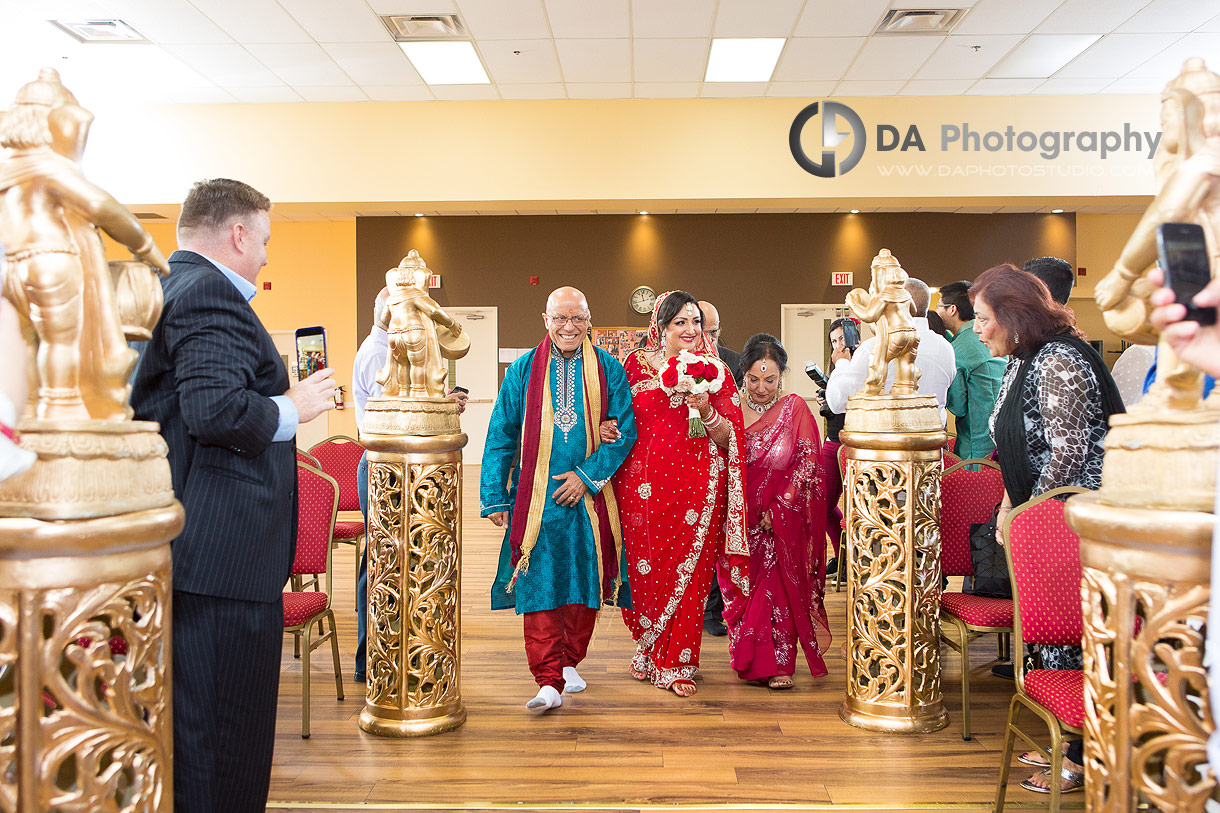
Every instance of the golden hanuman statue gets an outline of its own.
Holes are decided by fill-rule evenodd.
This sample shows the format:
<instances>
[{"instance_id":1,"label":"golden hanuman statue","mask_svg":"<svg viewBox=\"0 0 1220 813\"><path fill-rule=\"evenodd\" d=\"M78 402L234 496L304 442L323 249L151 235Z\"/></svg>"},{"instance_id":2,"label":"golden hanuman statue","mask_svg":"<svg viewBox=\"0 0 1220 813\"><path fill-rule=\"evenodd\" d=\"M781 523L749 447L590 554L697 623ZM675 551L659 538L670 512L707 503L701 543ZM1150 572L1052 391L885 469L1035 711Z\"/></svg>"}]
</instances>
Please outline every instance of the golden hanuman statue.
<instances>
[{"instance_id":1,"label":"golden hanuman statue","mask_svg":"<svg viewBox=\"0 0 1220 813\"><path fill-rule=\"evenodd\" d=\"M398 266L386 272L386 282L389 293L387 331L390 352L385 365L376 376L384 398L444 398L448 370L441 358L462 358L469 348L469 341L463 337L460 323L444 311L428 294L428 282L431 272L416 250L411 250ZM445 330L438 334L438 325Z\"/></svg>"},{"instance_id":2,"label":"golden hanuman statue","mask_svg":"<svg viewBox=\"0 0 1220 813\"><path fill-rule=\"evenodd\" d=\"M167 276L170 268L152 238L134 217L108 193L85 179L79 164L93 117L61 83L56 71L43 68L37 80L20 88L13 106L0 116L0 145L11 151L0 164L0 240L8 251L3 293L23 316L27 337L36 346L31 388L34 417L44 421L127 420L132 415L128 400L128 379L137 355L128 347L101 238L97 231L99 227L130 249L135 257ZM140 287L146 297L159 297L160 287L150 274L142 281L126 280L126 285ZM159 314L159 303L151 315L150 329Z\"/></svg>"},{"instance_id":3,"label":"golden hanuman statue","mask_svg":"<svg viewBox=\"0 0 1220 813\"><path fill-rule=\"evenodd\" d=\"M895 376L891 391L892 395L916 393L919 374L914 362L920 340L913 321L915 307L910 294L904 286L910 278L888 249L882 248L871 264L872 277L869 290L855 289L846 296L846 303L853 314L862 321L874 324L877 339L862 393L866 395L880 395L886 378L889 361L895 362Z\"/></svg>"}]
</instances>

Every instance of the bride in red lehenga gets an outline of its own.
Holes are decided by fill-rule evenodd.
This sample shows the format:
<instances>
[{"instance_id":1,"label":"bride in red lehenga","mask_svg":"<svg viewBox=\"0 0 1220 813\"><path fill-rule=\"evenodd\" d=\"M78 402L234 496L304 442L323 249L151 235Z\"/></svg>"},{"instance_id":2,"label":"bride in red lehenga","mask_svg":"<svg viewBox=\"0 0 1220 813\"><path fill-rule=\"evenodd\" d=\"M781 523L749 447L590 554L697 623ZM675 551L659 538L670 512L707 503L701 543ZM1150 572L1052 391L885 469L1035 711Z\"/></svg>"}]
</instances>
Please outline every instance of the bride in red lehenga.
<instances>
[{"instance_id":1,"label":"bride in red lehenga","mask_svg":"<svg viewBox=\"0 0 1220 813\"><path fill-rule=\"evenodd\" d=\"M681 290L660 295L655 304L646 349L634 351L625 362L639 439L614 479L623 530L633 608L622 613L638 647L630 665L631 676L686 697L697 692L693 679L698 670L704 606L719 563L727 616L740 607L748 588L749 549L746 538L744 491L744 433L739 396L730 373L718 393L683 396L664 386L660 379L669 358L684 350L716 358L714 347L702 334L702 315L693 296ZM689 437L688 405L700 411L708 436Z\"/></svg>"}]
</instances>

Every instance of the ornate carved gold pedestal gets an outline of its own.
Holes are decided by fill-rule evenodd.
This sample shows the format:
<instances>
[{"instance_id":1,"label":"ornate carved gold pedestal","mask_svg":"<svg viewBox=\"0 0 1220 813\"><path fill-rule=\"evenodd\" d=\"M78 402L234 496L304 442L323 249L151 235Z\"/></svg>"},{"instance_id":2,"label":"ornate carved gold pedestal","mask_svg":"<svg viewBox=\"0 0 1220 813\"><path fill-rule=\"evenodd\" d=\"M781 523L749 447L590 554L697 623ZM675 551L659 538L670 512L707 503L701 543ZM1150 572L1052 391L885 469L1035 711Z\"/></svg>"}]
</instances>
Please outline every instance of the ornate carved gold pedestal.
<instances>
[{"instance_id":1,"label":"ornate carved gold pedestal","mask_svg":"<svg viewBox=\"0 0 1220 813\"><path fill-rule=\"evenodd\" d=\"M949 722L942 700L937 629L940 591L939 522L941 451L947 439L934 398L910 393L906 395L857 396L850 399L841 438L847 449L844 491L848 494L848 693L838 713L844 721L861 729L896 733L922 733L940 730Z\"/></svg>"},{"instance_id":2,"label":"ornate carved gold pedestal","mask_svg":"<svg viewBox=\"0 0 1220 813\"><path fill-rule=\"evenodd\" d=\"M1208 614L1218 414L1215 410L1143 411L1137 407L1134 414L1115 416L1108 439L1101 491L1071 498L1065 513L1082 540L1084 626L1086 801L1090 811L1133 811L1142 802L1164 811L1203 811L1206 800L1216 795L1216 779L1207 776L1206 739L1214 729L1203 657L1203 628Z\"/></svg>"},{"instance_id":3,"label":"ornate carved gold pedestal","mask_svg":"<svg viewBox=\"0 0 1220 813\"><path fill-rule=\"evenodd\" d=\"M368 586L368 648L366 705L358 720L362 730L381 736L410 737L438 734L461 726L467 718L460 691L460 595L462 450L468 438L459 428L457 403L444 398L370 400L360 441L369 449Z\"/></svg>"}]
</instances>

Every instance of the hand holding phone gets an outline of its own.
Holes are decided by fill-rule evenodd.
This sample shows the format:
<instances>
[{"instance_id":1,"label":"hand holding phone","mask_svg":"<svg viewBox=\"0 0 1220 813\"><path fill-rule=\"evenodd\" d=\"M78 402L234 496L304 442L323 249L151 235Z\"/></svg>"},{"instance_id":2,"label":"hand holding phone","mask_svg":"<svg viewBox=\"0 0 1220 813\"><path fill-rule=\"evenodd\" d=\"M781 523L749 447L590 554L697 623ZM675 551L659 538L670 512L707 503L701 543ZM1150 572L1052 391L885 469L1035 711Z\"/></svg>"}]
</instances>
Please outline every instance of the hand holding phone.
<instances>
[{"instance_id":1,"label":"hand holding phone","mask_svg":"<svg viewBox=\"0 0 1220 813\"><path fill-rule=\"evenodd\" d=\"M1156 237L1159 265L1163 273L1165 286L1174 292L1176 302L1187 308L1184 320L1196 322L1202 326L1216 325L1217 307L1202 307L1195 304L1194 298L1212 281L1209 256L1202 227L1193 223L1164 223L1158 227Z\"/></svg>"},{"instance_id":2,"label":"hand holding phone","mask_svg":"<svg viewBox=\"0 0 1220 813\"><path fill-rule=\"evenodd\" d=\"M298 380L303 381L318 371L327 368L327 357L325 328L321 326L316 326L296 329L295 335L297 354Z\"/></svg>"}]
</instances>

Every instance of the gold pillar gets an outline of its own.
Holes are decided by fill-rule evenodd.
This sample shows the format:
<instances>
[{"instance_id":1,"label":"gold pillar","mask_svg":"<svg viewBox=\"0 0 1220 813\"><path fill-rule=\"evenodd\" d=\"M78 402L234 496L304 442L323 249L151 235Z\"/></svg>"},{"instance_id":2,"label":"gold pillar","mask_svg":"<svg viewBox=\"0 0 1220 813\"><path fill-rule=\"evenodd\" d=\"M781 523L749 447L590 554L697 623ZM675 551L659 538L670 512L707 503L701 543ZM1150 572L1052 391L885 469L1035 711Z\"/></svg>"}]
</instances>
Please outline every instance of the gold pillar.
<instances>
[{"instance_id":1,"label":"gold pillar","mask_svg":"<svg viewBox=\"0 0 1220 813\"><path fill-rule=\"evenodd\" d=\"M367 447L369 464L367 671L367 696L358 725L369 733L392 737L414 737L441 733L460 727L467 717L460 690L460 602L462 450L468 437L458 429L457 404L441 397L406 401L370 400L360 441ZM377 434L397 427L411 429L414 434Z\"/></svg>"},{"instance_id":2,"label":"gold pillar","mask_svg":"<svg viewBox=\"0 0 1220 813\"><path fill-rule=\"evenodd\" d=\"M1069 499L1065 513L1082 540L1084 624L1086 805L1088 810L1109 813L1133 811L1143 802L1161 810L1203 811L1206 800L1216 795L1217 784L1207 771L1206 741L1213 729L1204 656L1203 630L1208 615L1218 411L1205 409L1183 412L1135 408L1133 414L1114 416L1107 444L1102 490Z\"/></svg>"},{"instance_id":3,"label":"gold pillar","mask_svg":"<svg viewBox=\"0 0 1220 813\"><path fill-rule=\"evenodd\" d=\"M942 449L947 439L934 397L908 393L904 395L862 395L850 398L841 439L847 448L844 490L848 496L848 563L847 694L838 714L844 721L859 728L892 733L924 733L939 730L949 723L941 694L938 627L940 583L939 505Z\"/></svg>"}]
</instances>

